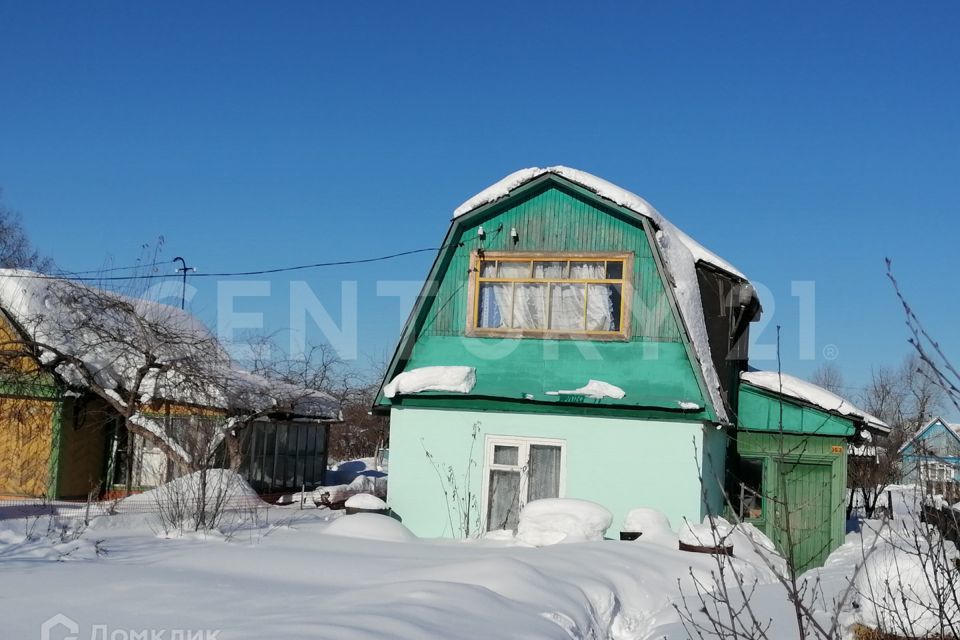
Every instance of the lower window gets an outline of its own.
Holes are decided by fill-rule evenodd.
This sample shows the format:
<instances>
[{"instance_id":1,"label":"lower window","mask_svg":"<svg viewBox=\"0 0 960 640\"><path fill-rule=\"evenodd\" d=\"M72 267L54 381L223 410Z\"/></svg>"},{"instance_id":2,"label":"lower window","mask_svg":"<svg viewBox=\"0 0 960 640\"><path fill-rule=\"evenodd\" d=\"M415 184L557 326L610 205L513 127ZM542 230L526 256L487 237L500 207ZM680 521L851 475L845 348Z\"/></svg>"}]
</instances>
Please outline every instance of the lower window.
<instances>
[{"instance_id":1,"label":"lower window","mask_svg":"<svg viewBox=\"0 0 960 640\"><path fill-rule=\"evenodd\" d=\"M484 479L484 511L486 530L516 529L520 511L527 502L538 499L563 497L565 481L565 446L564 441L500 437L487 437L486 444Z\"/></svg>"},{"instance_id":2,"label":"lower window","mask_svg":"<svg viewBox=\"0 0 960 640\"><path fill-rule=\"evenodd\" d=\"M921 464L921 476L924 481L933 482L953 482L955 474L955 468L948 464L940 462L932 462L928 461Z\"/></svg>"}]
</instances>

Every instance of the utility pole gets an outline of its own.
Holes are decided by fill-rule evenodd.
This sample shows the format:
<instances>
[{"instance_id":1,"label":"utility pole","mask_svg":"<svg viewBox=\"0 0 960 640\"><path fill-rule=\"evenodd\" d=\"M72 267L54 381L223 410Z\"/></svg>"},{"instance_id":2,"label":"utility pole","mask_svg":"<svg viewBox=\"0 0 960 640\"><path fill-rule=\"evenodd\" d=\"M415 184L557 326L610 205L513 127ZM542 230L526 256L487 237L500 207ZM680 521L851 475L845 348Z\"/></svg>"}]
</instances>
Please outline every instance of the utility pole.
<instances>
[{"instance_id":1,"label":"utility pole","mask_svg":"<svg viewBox=\"0 0 960 640\"><path fill-rule=\"evenodd\" d=\"M178 261L181 263L181 267L176 270L177 273L182 273L182 286L181 305L181 309L185 309L185 300L187 276L188 272L196 271L195 267L188 267L184 258L179 256L178 256L173 259L174 262Z\"/></svg>"}]
</instances>

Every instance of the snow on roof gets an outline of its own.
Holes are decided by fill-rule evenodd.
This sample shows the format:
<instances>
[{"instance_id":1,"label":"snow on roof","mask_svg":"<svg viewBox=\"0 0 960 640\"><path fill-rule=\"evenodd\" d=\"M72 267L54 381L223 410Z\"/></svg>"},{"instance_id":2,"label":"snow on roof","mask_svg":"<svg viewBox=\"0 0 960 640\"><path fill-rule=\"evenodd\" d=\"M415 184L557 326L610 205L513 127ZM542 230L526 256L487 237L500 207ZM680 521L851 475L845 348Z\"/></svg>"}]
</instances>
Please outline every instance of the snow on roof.
<instances>
[{"instance_id":1,"label":"snow on roof","mask_svg":"<svg viewBox=\"0 0 960 640\"><path fill-rule=\"evenodd\" d=\"M106 388L118 388L133 378L143 359L137 348L141 346L155 354L160 362L174 362L190 355L202 346L209 350L205 355L210 359L227 360L226 354L201 322L187 312L149 300L128 297L77 283L24 270L0 270L0 305L20 328L34 341L49 346L40 352L41 361L52 362L57 352L82 360L87 368L96 374L96 382ZM57 371L70 384L83 385L83 378L72 365L62 364ZM152 332L137 326L140 317L153 328Z\"/></svg>"},{"instance_id":2,"label":"snow on roof","mask_svg":"<svg viewBox=\"0 0 960 640\"><path fill-rule=\"evenodd\" d=\"M741 380L753 386L799 400L829 412L857 419L872 427L884 431L889 431L888 425L878 418L856 407L849 401L819 386L812 383L787 374L783 374L773 371L747 371L740 374Z\"/></svg>"},{"instance_id":3,"label":"snow on roof","mask_svg":"<svg viewBox=\"0 0 960 640\"><path fill-rule=\"evenodd\" d=\"M183 310L153 301L121 295L71 281L24 270L0 269L0 306L31 340L49 347L40 350L39 359L47 364L54 361L58 352L82 362L83 368L93 374L96 384L108 392L116 402L126 402L117 392L134 386L137 368L143 367L146 350L162 364L192 359L203 366L205 383L198 389L189 384L174 368L162 374L149 376L138 386L141 404L160 399L228 409L262 412L273 408L315 418L337 418L340 411L335 400L327 394L272 380L237 369L220 343L200 320ZM79 368L68 362L57 365L56 372L68 385L84 388L90 386Z\"/></svg>"},{"instance_id":4,"label":"snow on roof","mask_svg":"<svg viewBox=\"0 0 960 640\"><path fill-rule=\"evenodd\" d=\"M721 258L698 243L670 223L651 205L643 198L606 180L580 170L558 165L545 168L528 168L517 171L509 175L475 195L455 209L453 219L457 218L479 207L505 197L513 190L547 173L556 174L595 193L602 198L633 211L650 219L661 229L665 226L670 226L671 230L689 250L696 261L701 261L746 281L747 277L727 261Z\"/></svg>"},{"instance_id":5,"label":"snow on roof","mask_svg":"<svg viewBox=\"0 0 960 640\"><path fill-rule=\"evenodd\" d=\"M960 438L960 424L948 422L941 417L937 416L922 425L902 444L898 451L898 452L902 452L910 446L915 440L932 426L935 424L940 423Z\"/></svg>"},{"instance_id":6,"label":"snow on roof","mask_svg":"<svg viewBox=\"0 0 960 640\"><path fill-rule=\"evenodd\" d=\"M467 200L454 211L454 220L484 205L506 197L511 191L545 174L555 174L591 191L600 197L649 218L657 229L656 238L660 246L666 268L672 279L678 305L699 362L711 402L719 422L729 422L718 376L712 360L696 269L696 262L703 262L745 281L747 277L732 265L694 241L671 223L643 198L603 179L583 171L562 166L544 168L529 168L516 171Z\"/></svg>"}]
</instances>

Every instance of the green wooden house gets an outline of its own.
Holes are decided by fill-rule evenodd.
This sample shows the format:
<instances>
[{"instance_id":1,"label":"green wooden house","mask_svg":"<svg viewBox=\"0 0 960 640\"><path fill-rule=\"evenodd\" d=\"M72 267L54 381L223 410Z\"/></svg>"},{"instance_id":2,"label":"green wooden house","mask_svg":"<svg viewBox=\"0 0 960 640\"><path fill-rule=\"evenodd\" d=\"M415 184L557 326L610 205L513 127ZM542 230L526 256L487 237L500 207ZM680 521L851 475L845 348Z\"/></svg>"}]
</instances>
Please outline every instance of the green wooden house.
<instances>
[{"instance_id":1,"label":"green wooden house","mask_svg":"<svg viewBox=\"0 0 960 640\"><path fill-rule=\"evenodd\" d=\"M737 449L738 406L743 396L740 375L747 371L749 325L761 315L761 305L747 277L682 233L642 198L590 174L564 167L519 170L459 206L392 358L374 408L391 416L391 476L388 503L405 523L421 536L460 536L515 527L520 509L530 500L557 496L590 499L609 508L619 523L630 509L640 506L659 508L676 524L727 511Z\"/></svg>"}]
</instances>

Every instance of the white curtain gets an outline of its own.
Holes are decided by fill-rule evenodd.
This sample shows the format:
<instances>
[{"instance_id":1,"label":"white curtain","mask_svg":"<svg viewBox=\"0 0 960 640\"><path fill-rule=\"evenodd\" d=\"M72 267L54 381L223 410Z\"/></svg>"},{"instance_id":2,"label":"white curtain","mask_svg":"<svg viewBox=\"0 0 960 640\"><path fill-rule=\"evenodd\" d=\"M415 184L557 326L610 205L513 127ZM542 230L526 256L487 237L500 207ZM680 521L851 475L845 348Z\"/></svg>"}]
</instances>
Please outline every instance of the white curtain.
<instances>
[{"instance_id":1,"label":"white curtain","mask_svg":"<svg viewBox=\"0 0 960 640\"><path fill-rule=\"evenodd\" d=\"M565 330L609 331L615 329L613 304L610 288L606 285L571 284L553 285L551 293L551 329ZM605 264L601 262L571 262L569 279L605 279ZM584 319L584 296L586 296L586 319Z\"/></svg>"},{"instance_id":2,"label":"white curtain","mask_svg":"<svg viewBox=\"0 0 960 640\"><path fill-rule=\"evenodd\" d=\"M528 502L539 499L559 497L560 473L560 458L561 450L559 446L539 445L530 445L529 452L528 497Z\"/></svg>"},{"instance_id":3,"label":"white curtain","mask_svg":"<svg viewBox=\"0 0 960 640\"><path fill-rule=\"evenodd\" d=\"M610 286L579 283L555 283L551 284L525 283L486 283L481 285L479 326L487 328L546 329L565 331L615 331L613 292ZM572 262L567 273L565 262L534 262L532 275L533 279L605 279L605 264L601 262ZM482 267L481 276L525 279L531 277L530 262L503 262L498 265L486 262ZM549 327L547 320L548 295L550 310Z\"/></svg>"}]
</instances>

